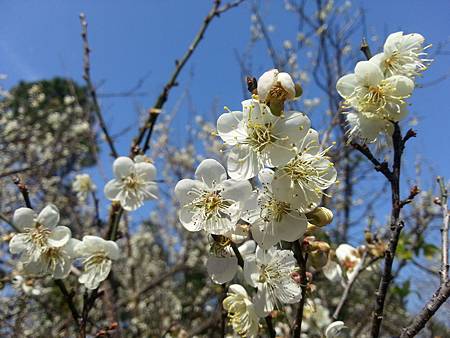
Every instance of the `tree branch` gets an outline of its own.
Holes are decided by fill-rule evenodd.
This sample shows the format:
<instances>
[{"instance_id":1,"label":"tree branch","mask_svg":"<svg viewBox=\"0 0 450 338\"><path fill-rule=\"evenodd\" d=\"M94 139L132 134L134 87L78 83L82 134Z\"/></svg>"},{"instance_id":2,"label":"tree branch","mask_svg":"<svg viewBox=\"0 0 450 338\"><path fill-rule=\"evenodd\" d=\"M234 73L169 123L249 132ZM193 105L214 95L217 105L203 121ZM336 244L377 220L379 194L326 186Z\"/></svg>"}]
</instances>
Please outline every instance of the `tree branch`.
<instances>
[{"instance_id":1,"label":"tree branch","mask_svg":"<svg viewBox=\"0 0 450 338\"><path fill-rule=\"evenodd\" d=\"M88 92L91 98L92 102L93 109L106 140L109 146L112 155L116 158L119 156L116 150L112 139L110 135L105 122L103 118L99 103L98 102L96 90L92 82L90 72L90 52L91 52L88 41L87 23L85 13L80 13L79 17L82 30L81 35L83 42L83 78L86 83Z\"/></svg>"},{"instance_id":2,"label":"tree branch","mask_svg":"<svg viewBox=\"0 0 450 338\"><path fill-rule=\"evenodd\" d=\"M292 329L292 338L299 338L301 335L301 330L303 318L304 307L306 300L307 282L306 270L307 254L303 255L302 249L299 241L295 241L292 248L296 259L300 269L300 283L302 291L302 297L298 306L297 311L296 317Z\"/></svg>"}]
</instances>

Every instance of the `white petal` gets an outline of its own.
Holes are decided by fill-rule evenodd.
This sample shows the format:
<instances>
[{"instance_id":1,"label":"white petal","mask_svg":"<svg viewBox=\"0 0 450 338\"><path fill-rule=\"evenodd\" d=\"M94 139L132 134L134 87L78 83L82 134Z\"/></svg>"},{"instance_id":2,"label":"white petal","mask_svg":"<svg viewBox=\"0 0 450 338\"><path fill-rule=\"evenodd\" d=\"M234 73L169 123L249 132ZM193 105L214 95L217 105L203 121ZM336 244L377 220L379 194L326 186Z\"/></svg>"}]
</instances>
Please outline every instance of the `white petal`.
<instances>
[{"instance_id":1,"label":"white petal","mask_svg":"<svg viewBox=\"0 0 450 338\"><path fill-rule=\"evenodd\" d=\"M357 253L357 249L352 246L348 244L340 244L336 250L336 256L341 263L345 261L348 257L355 257L355 253Z\"/></svg>"},{"instance_id":2,"label":"white petal","mask_svg":"<svg viewBox=\"0 0 450 338\"><path fill-rule=\"evenodd\" d=\"M175 196L177 200L181 205L185 205L192 202L197 196L197 194L193 194L192 191L197 190L202 190L206 188L205 184L202 182L190 179L183 179L177 183L174 190Z\"/></svg>"},{"instance_id":3,"label":"white petal","mask_svg":"<svg viewBox=\"0 0 450 338\"><path fill-rule=\"evenodd\" d=\"M207 269L208 273L213 281L218 284L223 284L228 282L232 280L238 269L238 265L236 256L228 257L221 257L209 256L207 260Z\"/></svg>"},{"instance_id":4,"label":"white petal","mask_svg":"<svg viewBox=\"0 0 450 338\"><path fill-rule=\"evenodd\" d=\"M104 190L105 197L110 200L119 200L119 195L122 191L122 185L120 181L116 179L112 179L105 185Z\"/></svg>"},{"instance_id":5,"label":"white petal","mask_svg":"<svg viewBox=\"0 0 450 338\"><path fill-rule=\"evenodd\" d=\"M265 147L263 151L263 155L266 156L270 160L265 164L271 167L277 167L285 164L294 157L296 153L294 149L291 144L287 143L283 143L279 142L279 143L270 144Z\"/></svg>"},{"instance_id":6,"label":"white petal","mask_svg":"<svg viewBox=\"0 0 450 338\"><path fill-rule=\"evenodd\" d=\"M329 259L327 263L322 269L323 272L326 278L331 281L336 282L342 280L342 270L340 266L335 262L330 259Z\"/></svg>"},{"instance_id":7,"label":"white petal","mask_svg":"<svg viewBox=\"0 0 450 338\"><path fill-rule=\"evenodd\" d=\"M149 182L143 187L142 192L144 195L144 199L147 200L154 199L158 199L159 193L159 191L158 186L156 182Z\"/></svg>"},{"instance_id":8,"label":"white petal","mask_svg":"<svg viewBox=\"0 0 450 338\"><path fill-rule=\"evenodd\" d=\"M28 208L20 208L16 210L15 211L13 217L13 224L22 231L26 228L30 228L34 226L34 223L37 216L36 214L32 209Z\"/></svg>"},{"instance_id":9,"label":"white petal","mask_svg":"<svg viewBox=\"0 0 450 338\"><path fill-rule=\"evenodd\" d=\"M104 249L104 244L105 240L97 236L85 235L87 236L84 236L81 243L75 247L75 249L80 255L81 256L89 256L99 251Z\"/></svg>"},{"instance_id":10,"label":"white petal","mask_svg":"<svg viewBox=\"0 0 450 338\"><path fill-rule=\"evenodd\" d=\"M241 245L240 245L238 249L241 254L242 257L244 258L254 253L256 248L256 244L255 241L251 240L249 240L247 241Z\"/></svg>"},{"instance_id":11,"label":"white petal","mask_svg":"<svg viewBox=\"0 0 450 338\"><path fill-rule=\"evenodd\" d=\"M391 33L386 39L384 46L384 52L389 55L398 50L398 44L402 38L403 37L403 33L402 31L398 31L400 32Z\"/></svg>"},{"instance_id":12,"label":"white petal","mask_svg":"<svg viewBox=\"0 0 450 338\"><path fill-rule=\"evenodd\" d=\"M258 246L264 249L268 249L280 241L279 237L272 231L270 231L266 228L261 229L261 227L257 225L253 225L251 228L252 235L254 239L258 244Z\"/></svg>"},{"instance_id":13,"label":"white petal","mask_svg":"<svg viewBox=\"0 0 450 338\"><path fill-rule=\"evenodd\" d=\"M247 134L244 125L242 121L243 117L243 113L238 111L234 111L229 113L225 113L220 116L217 121L217 131L222 140L229 145L233 145L243 142L247 136Z\"/></svg>"},{"instance_id":14,"label":"white petal","mask_svg":"<svg viewBox=\"0 0 450 338\"><path fill-rule=\"evenodd\" d=\"M261 75L257 82L257 90L259 98L261 101L265 101L268 94L273 85L275 84L276 78L278 74L279 73L277 69L272 69L268 71L267 71Z\"/></svg>"},{"instance_id":15,"label":"white petal","mask_svg":"<svg viewBox=\"0 0 450 338\"><path fill-rule=\"evenodd\" d=\"M255 256L252 255L247 257L244 261L244 276L247 283L254 287L256 287L259 280L260 275L258 266L257 265Z\"/></svg>"},{"instance_id":16,"label":"white petal","mask_svg":"<svg viewBox=\"0 0 450 338\"><path fill-rule=\"evenodd\" d=\"M230 293L241 295L243 297L248 298L248 295L245 289L245 288L238 284L233 284L229 286L228 291Z\"/></svg>"},{"instance_id":17,"label":"white petal","mask_svg":"<svg viewBox=\"0 0 450 338\"><path fill-rule=\"evenodd\" d=\"M197 169L195 173L195 177L200 181L204 182L207 186L211 188L223 181L227 178L226 172L223 166L217 161L213 159L204 159L200 164Z\"/></svg>"},{"instance_id":18,"label":"white petal","mask_svg":"<svg viewBox=\"0 0 450 338\"><path fill-rule=\"evenodd\" d=\"M28 245L28 242L30 238L29 235L18 233L20 234L15 234L9 242L9 251L13 254L18 254L22 252L27 249Z\"/></svg>"},{"instance_id":19,"label":"white petal","mask_svg":"<svg viewBox=\"0 0 450 338\"><path fill-rule=\"evenodd\" d=\"M266 185L271 185L272 182L275 174L273 170L268 168L265 168L261 170L258 175L258 178L261 184Z\"/></svg>"},{"instance_id":20,"label":"white petal","mask_svg":"<svg viewBox=\"0 0 450 338\"><path fill-rule=\"evenodd\" d=\"M53 229L59 222L60 217L59 212L59 211L55 205L51 204L49 204L41 211L37 218L37 222L40 224L44 225L45 227L49 229Z\"/></svg>"},{"instance_id":21,"label":"white petal","mask_svg":"<svg viewBox=\"0 0 450 338\"><path fill-rule=\"evenodd\" d=\"M153 164L146 162L140 162L142 163L137 163L135 164L135 168L136 174L142 177L147 181L154 181L156 178L156 168Z\"/></svg>"},{"instance_id":22,"label":"white petal","mask_svg":"<svg viewBox=\"0 0 450 338\"><path fill-rule=\"evenodd\" d=\"M375 54L369 61L377 65L380 69L380 70L384 72L385 68L385 61L387 57L385 53L381 52L382 53Z\"/></svg>"},{"instance_id":23,"label":"white petal","mask_svg":"<svg viewBox=\"0 0 450 338\"><path fill-rule=\"evenodd\" d=\"M257 155L249 146L245 145L240 145L232 148L228 156L227 165L229 174L231 178L238 180L246 180L256 176L262 167L259 162Z\"/></svg>"},{"instance_id":24,"label":"white petal","mask_svg":"<svg viewBox=\"0 0 450 338\"><path fill-rule=\"evenodd\" d=\"M118 178L122 178L128 176L133 173L135 172L135 163L128 157L119 157L114 161L113 166L113 171L116 177Z\"/></svg>"},{"instance_id":25,"label":"white petal","mask_svg":"<svg viewBox=\"0 0 450 338\"><path fill-rule=\"evenodd\" d=\"M358 80L355 74L351 73L353 74L348 74L338 79L336 86L336 88L341 97L346 98L353 94L355 90L355 89L358 85Z\"/></svg>"},{"instance_id":26,"label":"white petal","mask_svg":"<svg viewBox=\"0 0 450 338\"><path fill-rule=\"evenodd\" d=\"M252 192L252 186L249 181L245 180L246 181L239 181L230 179L225 181L224 181L222 185L223 189L221 196L226 199L230 199L234 201L240 201L244 202L251 196Z\"/></svg>"},{"instance_id":27,"label":"white petal","mask_svg":"<svg viewBox=\"0 0 450 338\"><path fill-rule=\"evenodd\" d=\"M376 86L382 81L384 77L379 67L375 64L369 61L359 61L355 67L355 74L358 81L359 82L366 86Z\"/></svg>"},{"instance_id":28,"label":"white petal","mask_svg":"<svg viewBox=\"0 0 450 338\"><path fill-rule=\"evenodd\" d=\"M293 144L298 144L305 136L309 129L311 125L310 119L303 113L295 111L289 111L285 113L284 118L280 119L274 128L274 132L278 134L283 137L285 136L289 137L288 143Z\"/></svg>"},{"instance_id":29,"label":"white petal","mask_svg":"<svg viewBox=\"0 0 450 338\"><path fill-rule=\"evenodd\" d=\"M119 259L120 255L120 251L118 246L116 242L109 240L108 241L104 241L104 245L103 246L105 251L107 255L111 260L115 260Z\"/></svg>"},{"instance_id":30,"label":"white petal","mask_svg":"<svg viewBox=\"0 0 450 338\"><path fill-rule=\"evenodd\" d=\"M392 76L388 78L384 81L391 84L395 89L391 92L393 96L401 97L405 97L410 96L414 88L414 82L409 78L405 76L399 75L395 75L397 76Z\"/></svg>"},{"instance_id":31,"label":"white petal","mask_svg":"<svg viewBox=\"0 0 450 338\"><path fill-rule=\"evenodd\" d=\"M308 222L307 217L303 214L296 211L293 211L288 214L283 216L280 222L274 222L274 227L278 238L285 241L292 242L301 238L305 232L307 227Z\"/></svg>"},{"instance_id":32,"label":"white petal","mask_svg":"<svg viewBox=\"0 0 450 338\"><path fill-rule=\"evenodd\" d=\"M288 93L287 98L291 100L295 98L295 85L291 77L288 73L282 72L280 73L279 73L277 77L277 81L280 83L284 90Z\"/></svg>"},{"instance_id":33,"label":"white petal","mask_svg":"<svg viewBox=\"0 0 450 338\"><path fill-rule=\"evenodd\" d=\"M48 242L49 246L57 248L66 245L69 240L70 240L71 236L71 231L68 227L62 226L56 226L52 231L48 238Z\"/></svg>"},{"instance_id":34,"label":"white petal","mask_svg":"<svg viewBox=\"0 0 450 338\"><path fill-rule=\"evenodd\" d=\"M258 290L255 296L253 297L253 301L257 315L260 317L265 317L274 309L274 305L271 298L269 293L268 293L265 288L264 290Z\"/></svg>"},{"instance_id":35,"label":"white petal","mask_svg":"<svg viewBox=\"0 0 450 338\"><path fill-rule=\"evenodd\" d=\"M200 217L196 216L196 215L192 207L188 206L185 206L180 209L179 214L179 219L183 226L189 231L194 232L199 231L203 228L204 224L200 221Z\"/></svg>"}]
</instances>

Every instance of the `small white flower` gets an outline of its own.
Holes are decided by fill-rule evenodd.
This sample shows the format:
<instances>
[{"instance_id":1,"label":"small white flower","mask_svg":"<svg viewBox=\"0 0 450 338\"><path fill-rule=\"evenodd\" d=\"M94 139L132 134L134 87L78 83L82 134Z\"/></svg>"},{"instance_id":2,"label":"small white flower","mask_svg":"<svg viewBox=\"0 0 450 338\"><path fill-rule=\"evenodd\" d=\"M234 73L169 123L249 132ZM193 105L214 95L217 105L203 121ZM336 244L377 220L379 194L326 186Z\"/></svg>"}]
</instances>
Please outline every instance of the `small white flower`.
<instances>
[{"instance_id":1,"label":"small white flower","mask_svg":"<svg viewBox=\"0 0 450 338\"><path fill-rule=\"evenodd\" d=\"M211 247L210 254L207 260L207 264L206 265L208 273L214 283L221 284L227 283L233 279L239 269L238 261L230 245L231 243L229 238L220 236L220 238L215 240ZM238 249L244 260L251 254L255 253L256 244L254 241L250 240L241 245Z\"/></svg>"},{"instance_id":2,"label":"small white flower","mask_svg":"<svg viewBox=\"0 0 450 338\"><path fill-rule=\"evenodd\" d=\"M260 304L264 312L270 312L277 306L278 302L290 304L299 302L302 296L302 291L300 285L293 279L293 273L297 272L296 261L291 250L278 250L273 247L267 251L257 246L255 255L249 256L244 262L244 275L246 280L251 286L256 287L258 291L254 302Z\"/></svg>"},{"instance_id":3,"label":"small white flower","mask_svg":"<svg viewBox=\"0 0 450 338\"><path fill-rule=\"evenodd\" d=\"M273 192L275 197L279 200L289 203L291 208L298 209L302 212L307 212L312 210L317 207L320 202L325 190L329 188L336 180L337 174L333 165L325 155L326 151L320 151L320 146L317 131L310 129L301 146L298 147L299 153L286 164L278 168L272 183Z\"/></svg>"},{"instance_id":4,"label":"small white flower","mask_svg":"<svg viewBox=\"0 0 450 338\"><path fill-rule=\"evenodd\" d=\"M110 200L119 201L122 207L129 212L137 209L142 206L145 200L154 199L158 199L158 192L157 185L154 181L156 177L156 169L154 165L146 161L143 156L136 156L135 161L127 157L120 157L115 160L113 164L113 170L116 178L110 181L105 185L104 190L106 197Z\"/></svg>"},{"instance_id":5,"label":"small white flower","mask_svg":"<svg viewBox=\"0 0 450 338\"><path fill-rule=\"evenodd\" d=\"M378 65L382 71L386 76L401 75L409 77L413 77L418 75L426 69L432 60L423 58L422 57L428 55L423 51L431 45L425 47L423 46L424 38L421 34L415 33L405 35L400 31L389 35L385 42L383 52L376 54L369 60Z\"/></svg>"},{"instance_id":6,"label":"small white flower","mask_svg":"<svg viewBox=\"0 0 450 338\"><path fill-rule=\"evenodd\" d=\"M287 163L295 154L294 146L300 143L305 136L310 126L310 121L303 113L290 111L279 117L273 115L267 105L251 99L242 102L243 111L234 111L222 114L217 120L217 130L219 135L226 144L232 147L228 156L227 164L228 172L231 178L239 180L249 179L256 176L260 170L266 166L273 167Z\"/></svg>"},{"instance_id":7,"label":"small white flower","mask_svg":"<svg viewBox=\"0 0 450 338\"><path fill-rule=\"evenodd\" d=\"M42 294L42 290L41 289L36 287L31 283L29 284L27 280L22 276L21 275L17 275L12 278L12 284L14 288L18 290L22 290L26 295L40 296Z\"/></svg>"},{"instance_id":8,"label":"small white flower","mask_svg":"<svg viewBox=\"0 0 450 338\"><path fill-rule=\"evenodd\" d=\"M49 274L55 279L65 278L70 272L70 268L75 255L74 250L77 240L71 238L71 233L70 229L64 226L57 226L60 218L58 209L53 205L48 205L37 215L32 209L26 208L20 208L15 211L13 218L14 225L23 232L14 235L9 244L9 249L12 254L19 254L21 262L26 272L31 274L42 275Z\"/></svg>"},{"instance_id":9,"label":"small white flower","mask_svg":"<svg viewBox=\"0 0 450 338\"><path fill-rule=\"evenodd\" d=\"M89 193L90 193L96 190L96 187L94 183L93 183L89 174L78 174L80 175L76 175L75 179L72 184L72 188L77 194L78 199L83 202L84 201L88 198Z\"/></svg>"},{"instance_id":10,"label":"small white flower","mask_svg":"<svg viewBox=\"0 0 450 338\"><path fill-rule=\"evenodd\" d=\"M349 133L350 137L359 136L370 142L373 141L380 132L388 133L392 131L392 127L390 121L397 122L403 119L407 116L407 104L405 101L411 94L414 88L414 82L408 77L401 75L396 75L385 78L382 71L375 63L368 61L359 61L356 66L354 73L345 75L339 79L336 85L337 91L344 99L345 108L351 108L355 110L347 113L347 120L350 125Z\"/></svg>"},{"instance_id":11,"label":"small white flower","mask_svg":"<svg viewBox=\"0 0 450 338\"><path fill-rule=\"evenodd\" d=\"M272 192L272 185L274 173L271 169L264 169L259 173L259 178L264 187L258 192L254 192L250 198L245 204L242 219L251 224L251 229L253 237L261 248L267 249L281 241L285 241L292 242L299 239L305 233L308 222L307 217L302 213L292 207L291 204L277 199Z\"/></svg>"},{"instance_id":12,"label":"small white flower","mask_svg":"<svg viewBox=\"0 0 450 338\"><path fill-rule=\"evenodd\" d=\"M361 261L361 256L358 250L352 246L348 244L342 244L337 247L336 252L336 256L340 264L346 272L349 279L351 279L354 273L356 273L356 268Z\"/></svg>"},{"instance_id":13,"label":"small white flower","mask_svg":"<svg viewBox=\"0 0 450 338\"><path fill-rule=\"evenodd\" d=\"M250 299L245 289L240 284L231 284L228 289L227 296L223 301L223 307L228 313L228 317L235 332L244 337L251 338L255 338L258 336L259 320L255 307L255 306Z\"/></svg>"},{"instance_id":14,"label":"small white flower","mask_svg":"<svg viewBox=\"0 0 450 338\"><path fill-rule=\"evenodd\" d=\"M325 333L326 338L345 338L350 337L350 335L348 331L348 329L342 321L336 321L327 326Z\"/></svg>"},{"instance_id":15,"label":"small white flower","mask_svg":"<svg viewBox=\"0 0 450 338\"><path fill-rule=\"evenodd\" d=\"M257 90L259 99L263 102L267 103L274 99L280 101L291 100L295 98L295 85L291 77L288 73L280 72L276 69L271 69L263 74L257 81Z\"/></svg>"},{"instance_id":16,"label":"small white flower","mask_svg":"<svg viewBox=\"0 0 450 338\"><path fill-rule=\"evenodd\" d=\"M322 268L322 270L326 278L331 281L336 282L341 281L342 279L342 270L339 264L334 261L329 257L328 256L328 261L326 265Z\"/></svg>"},{"instance_id":17,"label":"small white flower","mask_svg":"<svg viewBox=\"0 0 450 338\"><path fill-rule=\"evenodd\" d=\"M83 258L83 271L78 280L82 285L83 283L87 289L96 289L100 283L106 279L110 272L113 260L117 260L119 258L120 252L117 244L113 241L108 241L96 236L84 236L82 242L79 242L75 249L79 257Z\"/></svg>"},{"instance_id":18,"label":"small white flower","mask_svg":"<svg viewBox=\"0 0 450 338\"><path fill-rule=\"evenodd\" d=\"M179 216L180 221L188 231L198 231L203 229L209 233L221 235L233 230L241 215L242 203L246 201L251 194L252 189L251 184L247 181L238 181L231 179L227 179L226 171L220 163L212 159L206 159L200 163L195 173L196 180L188 179L184 179L178 182L175 188L175 194L176 198L181 205Z\"/></svg>"}]
</instances>

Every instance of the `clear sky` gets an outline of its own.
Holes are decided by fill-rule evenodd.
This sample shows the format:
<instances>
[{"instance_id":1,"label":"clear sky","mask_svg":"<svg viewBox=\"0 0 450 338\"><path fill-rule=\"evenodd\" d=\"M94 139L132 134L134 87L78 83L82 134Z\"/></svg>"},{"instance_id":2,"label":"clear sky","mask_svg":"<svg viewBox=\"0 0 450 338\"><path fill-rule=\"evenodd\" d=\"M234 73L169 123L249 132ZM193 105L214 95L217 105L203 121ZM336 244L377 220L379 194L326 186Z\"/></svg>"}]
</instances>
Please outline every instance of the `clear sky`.
<instances>
[{"instance_id":1,"label":"clear sky","mask_svg":"<svg viewBox=\"0 0 450 338\"><path fill-rule=\"evenodd\" d=\"M140 78L148 75L140 91L146 92L149 96L134 98L104 98L101 102L106 119L113 135L137 121L136 107L147 108L151 106L173 68L174 60L181 57L211 5L211 0L124 0L108 1L18 0L12 1L0 0L0 72L9 75L4 84L8 88L21 80L37 80L59 75L73 78L82 84L82 50L78 14L85 11L89 23L92 75L95 83L102 83L98 93L123 92L133 87ZM179 79L180 87L174 90L165 109L171 109L182 92L188 85L194 108L198 114L209 113L215 100L220 108L225 105L235 109L239 108L242 95L239 70L234 51L243 51L250 37L250 7L248 3L227 13L213 22L200 46ZM354 8L362 5L367 9L366 18L370 33L377 33L383 40L387 33L399 30L422 33L428 42L436 45L440 42L450 41L450 2L446 0L425 1L421 0L380 0L376 1L355 1ZM418 138L409 143L408 157L412 162L414 153L421 153L424 158L423 164L438 174L450 177L450 106L448 102L450 79L432 86L417 90L412 99L411 113L419 117ZM265 23L275 25L274 37L275 47L281 49L283 40L288 38L294 40L297 24L282 8L282 0L272 0L264 6ZM450 47L446 47L447 54L438 56L425 75L423 82L432 81L450 72ZM258 48L258 55L252 55L255 70L262 71L271 67L270 58ZM126 155L135 129L120 138L117 145L120 153ZM178 115L180 129L187 120L188 114L182 112L188 108L186 103ZM101 164L104 180L110 178L110 161Z\"/></svg>"}]
</instances>

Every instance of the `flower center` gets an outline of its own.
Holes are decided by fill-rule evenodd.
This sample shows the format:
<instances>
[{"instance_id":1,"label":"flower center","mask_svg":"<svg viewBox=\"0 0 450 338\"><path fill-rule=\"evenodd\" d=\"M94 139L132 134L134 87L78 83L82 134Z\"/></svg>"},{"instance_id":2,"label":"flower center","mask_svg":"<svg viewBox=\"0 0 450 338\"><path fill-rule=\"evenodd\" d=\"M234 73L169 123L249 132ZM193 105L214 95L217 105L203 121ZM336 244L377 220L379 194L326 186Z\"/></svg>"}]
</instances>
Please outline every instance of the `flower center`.
<instances>
[{"instance_id":1,"label":"flower center","mask_svg":"<svg viewBox=\"0 0 450 338\"><path fill-rule=\"evenodd\" d=\"M288 93L282 86L280 82L278 80L275 85L273 85L268 94L268 98L282 101L286 100Z\"/></svg>"},{"instance_id":2,"label":"flower center","mask_svg":"<svg viewBox=\"0 0 450 338\"><path fill-rule=\"evenodd\" d=\"M225 217L226 215L225 211L234 203L230 200L226 200L220 195L220 191L213 191L209 192L207 191L203 191L198 198L197 198L192 202L193 206L201 210L205 219L208 220L215 216L220 217Z\"/></svg>"},{"instance_id":3,"label":"flower center","mask_svg":"<svg viewBox=\"0 0 450 338\"><path fill-rule=\"evenodd\" d=\"M134 174L129 175L129 176L122 178L122 181L126 189L135 191L138 190L141 185L141 181L140 181L139 177Z\"/></svg>"},{"instance_id":4,"label":"flower center","mask_svg":"<svg viewBox=\"0 0 450 338\"><path fill-rule=\"evenodd\" d=\"M366 88L366 92L359 101L359 106L358 110L369 118L377 117L384 116L386 111L389 105L392 107L396 108L398 113L400 110L400 106L406 103L404 100L408 96L397 96L393 94L396 89L392 84L384 80L377 86L370 86Z\"/></svg>"},{"instance_id":5,"label":"flower center","mask_svg":"<svg viewBox=\"0 0 450 338\"><path fill-rule=\"evenodd\" d=\"M93 254L83 261L83 263L85 270L89 270L103 264L109 260L105 252L98 252L94 254Z\"/></svg>"},{"instance_id":6,"label":"flower center","mask_svg":"<svg viewBox=\"0 0 450 338\"><path fill-rule=\"evenodd\" d=\"M249 132L248 133L247 143L257 152L260 152L269 144L276 140L272 134L272 123L263 124L257 123L250 121L248 123Z\"/></svg>"},{"instance_id":7,"label":"flower center","mask_svg":"<svg viewBox=\"0 0 450 338\"><path fill-rule=\"evenodd\" d=\"M216 235L210 249L210 253L217 257L229 257L231 254L230 250L231 246L231 240L228 238L224 236L220 235Z\"/></svg>"},{"instance_id":8,"label":"flower center","mask_svg":"<svg viewBox=\"0 0 450 338\"><path fill-rule=\"evenodd\" d=\"M263 204L262 209L262 213L261 217L267 222L274 221L279 222L282 220L283 216L287 214L291 211L290 204L288 203L277 200L272 197L267 201L267 202Z\"/></svg>"},{"instance_id":9,"label":"flower center","mask_svg":"<svg viewBox=\"0 0 450 338\"><path fill-rule=\"evenodd\" d=\"M48 270L53 271L56 269L58 265L62 267L63 267L65 262L63 256L62 249L60 248L49 247L42 253L44 262L46 263L47 267Z\"/></svg>"},{"instance_id":10,"label":"flower center","mask_svg":"<svg viewBox=\"0 0 450 338\"><path fill-rule=\"evenodd\" d=\"M33 228L28 228L23 231L28 234L29 234L30 241L35 245L41 248L46 246L47 244L47 240L51 232L49 229L38 223L37 222Z\"/></svg>"}]
</instances>

